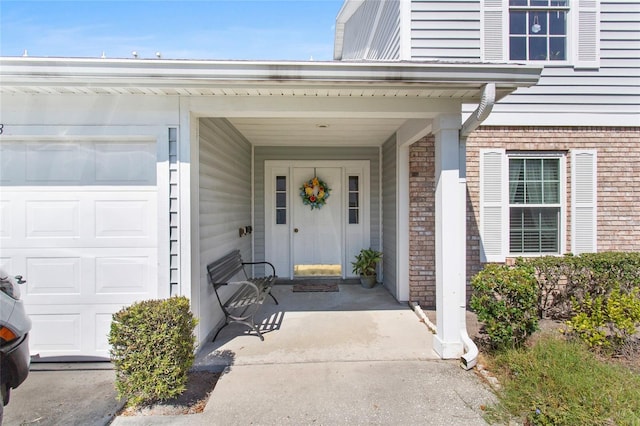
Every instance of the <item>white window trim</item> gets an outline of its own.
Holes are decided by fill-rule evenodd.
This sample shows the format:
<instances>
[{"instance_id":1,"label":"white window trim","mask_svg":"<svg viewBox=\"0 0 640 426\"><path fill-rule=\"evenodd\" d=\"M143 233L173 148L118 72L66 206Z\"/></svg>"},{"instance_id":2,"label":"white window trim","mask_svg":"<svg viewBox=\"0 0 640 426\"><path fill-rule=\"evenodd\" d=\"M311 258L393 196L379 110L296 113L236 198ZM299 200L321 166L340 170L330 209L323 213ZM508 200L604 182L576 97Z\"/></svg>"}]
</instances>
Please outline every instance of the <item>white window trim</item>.
<instances>
[{"instance_id":1,"label":"white window trim","mask_svg":"<svg viewBox=\"0 0 640 426\"><path fill-rule=\"evenodd\" d=\"M509 13L510 9L508 0L482 0L480 7L481 33L480 47L482 60L486 62L505 62L539 64L547 67L558 66L572 66L576 69L598 69L600 65L600 0L570 0L567 18L567 45L566 60L560 61L549 61L511 60L509 56Z\"/></svg>"},{"instance_id":2,"label":"white window trim","mask_svg":"<svg viewBox=\"0 0 640 426\"><path fill-rule=\"evenodd\" d=\"M510 152L506 152L507 171L505 174L506 181L504 184L507 191L509 190L509 177L508 168L510 159L518 159L523 158L540 159L555 158L559 159L560 201L559 205L560 209L559 237L559 252L526 253L510 252L510 221L507 221L506 226L507 241L505 249L508 257L537 257L549 255L561 255L566 253L566 233L568 217L566 192L567 190L566 167L566 153L560 152ZM523 204L519 206L532 208L541 207L558 206L547 204ZM510 207L512 206L507 195L504 200L506 205L507 217L510 218Z\"/></svg>"}]
</instances>

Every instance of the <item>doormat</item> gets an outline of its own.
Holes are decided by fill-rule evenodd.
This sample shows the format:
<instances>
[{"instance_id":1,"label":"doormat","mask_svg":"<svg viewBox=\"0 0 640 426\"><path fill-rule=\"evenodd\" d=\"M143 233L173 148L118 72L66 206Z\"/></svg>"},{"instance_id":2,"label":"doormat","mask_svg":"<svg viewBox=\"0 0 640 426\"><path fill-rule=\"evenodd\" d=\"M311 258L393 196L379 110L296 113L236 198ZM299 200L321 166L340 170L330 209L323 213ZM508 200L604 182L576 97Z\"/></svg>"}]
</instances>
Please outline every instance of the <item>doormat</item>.
<instances>
[{"instance_id":1,"label":"doormat","mask_svg":"<svg viewBox=\"0 0 640 426\"><path fill-rule=\"evenodd\" d=\"M338 292L339 288L337 283L300 283L293 285L293 292Z\"/></svg>"}]
</instances>

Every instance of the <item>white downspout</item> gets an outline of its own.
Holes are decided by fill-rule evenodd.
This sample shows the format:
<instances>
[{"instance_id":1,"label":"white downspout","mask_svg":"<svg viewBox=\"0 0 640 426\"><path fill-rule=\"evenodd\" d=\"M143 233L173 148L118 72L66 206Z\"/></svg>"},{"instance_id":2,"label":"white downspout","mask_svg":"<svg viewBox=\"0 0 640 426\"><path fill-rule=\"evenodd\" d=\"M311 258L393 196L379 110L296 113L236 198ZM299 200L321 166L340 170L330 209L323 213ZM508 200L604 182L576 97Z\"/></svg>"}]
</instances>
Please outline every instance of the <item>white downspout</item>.
<instances>
[{"instance_id":1,"label":"white downspout","mask_svg":"<svg viewBox=\"0 0 640 426\"><path fill-rule=\"evenodd\" d=\"M467 119L462 126L460 133L460 194L462 205L466 205L466 140L467 136L480 126L483 121L488 117L492 110L495 103L495 96L496 94L495 83L487 83L483 89L480 103L476 109ZM465 352L461 357L461 367L467 371L476 365L479 352L477 347L468 334L466 323L466 292L461 292L460 310L461 320L461 327L460 334ZM462 255L464 260L463 264L466 264L466 240L463 246L464 248ZM466 229L466 213L463 219L462 229ZM466 231L464 234L466 239Z\"/></svg>"}]
</instances>

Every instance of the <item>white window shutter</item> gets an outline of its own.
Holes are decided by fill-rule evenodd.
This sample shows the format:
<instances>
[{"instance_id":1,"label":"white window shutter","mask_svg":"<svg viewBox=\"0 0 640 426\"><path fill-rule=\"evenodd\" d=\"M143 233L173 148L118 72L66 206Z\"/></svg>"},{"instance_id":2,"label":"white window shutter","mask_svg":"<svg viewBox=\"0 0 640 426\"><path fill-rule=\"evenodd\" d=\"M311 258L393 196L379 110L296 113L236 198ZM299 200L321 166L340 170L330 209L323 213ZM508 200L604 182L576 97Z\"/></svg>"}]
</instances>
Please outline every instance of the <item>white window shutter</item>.
<instances>
[{"instance_id":1,"label":"white window shutter","mask_svg":"<svg viewBox=\"0 0 640 426\"><path fill-rule=\"evenodd\" d=\"M508 165L504 149L482 149L480 153L480 222L481 244L481 262L504 262L508 243L508 207L507 203L508 191L506 178Z\"/></svg>"},{"instance_id":2,"label":"white window shutter","mask_svg":"<svg viewBox=\"0 0 640 426\"><path fill-rule=\"evenodd\" d=\"M600 45L600 35L599 0L577 0L577 10L573 12L574 21L573 26L574 30L572 33L573 37L574 65L576 69L595 69L599 68Z\"/></svg>"},{"instance_id":3,"label":"white window shutter","mask_svg":"<svg viewBox=\"0 0 640 426\"><path fill-rule=\"evenodd\" d=\"M508 14L508 7L503 0L484 0L481 13L482 19L482 60L489 62L503 62L509 59L505 55L505 41L508 37L508 27L504 21Z\"/></svg>"},{"instance_id":4,"label":"white window shutter","mask_svg":"<svg viewBox=\"0 0 640 426\"><path fill-rule=\"evenodd\" d=\"M571 214L572 231L571 236L572 253L577 254L597 251L597 158L595 150L573 150L571 156L572 181L571 200L572 205Z\"/></svg>"}]
</instances>

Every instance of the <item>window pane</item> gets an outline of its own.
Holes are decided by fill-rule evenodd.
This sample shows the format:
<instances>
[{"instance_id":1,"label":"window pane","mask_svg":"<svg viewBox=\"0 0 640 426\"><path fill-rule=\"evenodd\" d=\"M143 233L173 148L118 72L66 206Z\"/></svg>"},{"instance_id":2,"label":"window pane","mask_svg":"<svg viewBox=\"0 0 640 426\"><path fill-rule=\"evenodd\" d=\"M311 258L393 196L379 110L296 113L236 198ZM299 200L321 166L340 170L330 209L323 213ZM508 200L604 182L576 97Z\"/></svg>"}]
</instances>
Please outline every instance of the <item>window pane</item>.
<instances>
[{"instance_id":1,"label":"window pane","mask_svg":"<svg viewBox=\"0 0 640 426\"><path fill-rule=\"evenodd\" d=\"M525 166L526 170L525 175L527 181L538 181L542 179L542 159L527 159Z\"/></svg>"},{"instance_id":2,"label":"window pane","mask_svg":"<svg viewBox=\"0 0 640 426\"><path fill-rule=\"evenodd\" d=\"M548 33L547 28L547 12L542 12L537 11L535 12L529 12L529 22L528 33L534 35L545 35Z\"/></svg>"},{"instance_id":3,"label":"window pane","mask_svg":"<svg viewBox=\"0 0 640 426\"><path fill-rule=\"evenodd\" d=\"M357 209L349 209L349 224L358 224L359 222L359 210Z\"/></svg>"},{"instance_id":4,"label":"window pane","mask_svg":"<svg viewBox=\"0 0 640 426\"><path fill-rule=\"evenodd\" d=\"M529 40L529 60L547 60L548 56L547 55L547 37L531 37Z\"/></svg>"},{"instance_id":5,"label":"window pane","mask_svg":"<svg viewBox=\"0 0 640 426\"><path fill-rule=\"evenodd\" d=\"M510 34L526 34L526 12L518 12L512 11L509 16L510 22Z\"/></svg>"},{"instance_id":6,"label":"window pane","mask_svg":"<svg viewBox=\"0 0 640 426\"><path fill-rule=\"evenodd\" d=\"M527 4L528 0L509 0L509 5L512 6L527 6Z\"/></svg>"},{"instance_id":7,"label":"window pane","mask_svg":"<svg viewBox=\"0 0 640 426\"><path fill-rule=\"evenodd\" d=\"M358 193L349 193L349 207L352 208L357 208L358 206Z\"/></svg>"},{"instance_id":8,"label":"window pane","mask_svg":"<svg viewBox=\"0 0 640 426\"><path fill-rule=\"evenodd\" d=\"M286 191L286 176L277 176L276 179L276 191Z\"/></svg>"},{"instance_id":9,"label":"window pane","mask_svg":"<svg viewBox=\"0 0 640 426\"><path fill-rule=\"evenodd\" d=\"M548 6L549 4L549 0L530 0L530 5L533 6Z\"/></svg>"},{"instance_id":10,"label":"window pane","mask_svg":"<svg viewBox=\"0 0 640 426\"><path fill-rule=\"evenodd\" d=\"M560 204L560 186L559 182L544 182L544 196L543 203L548 204Z\"/></svg>"},{"instance_id":11,"label":"window pane","mask_svg":"<svg viewBox=\"0 0 640 426\"><path fill-rule=\"evenodd\" d=\"M510 241L509 246L512 253L559 253L559 208L524 208L518 207L510 209Z\"/></svg>"},{"instance_id":12,"label":"window pane","mask_svg":"<svg viewBox=\"0 0 640 426\"><path fill-rule=\"evenodd\" d=\"M526 60L526 37L510 37L510 60Z\"/></svg>"},{"instance_id":13,"label":"window pane","mask_svg":"<svg viewBox=\"0 0 640 426\"><path fill-rule=\"evenodd\" d=\"M550 60L566 60L566 38L562 37L551 37L549 42L550 44Z\"/></svg>"},{"instance_id":14,"label":"window pane","mask_svg":"<svg viewBox=\"0 0 640 426\"><path fill-rule=\"evenodd\" d=\"M357 176L349 176L349 191L352 191L357 192L359 189L359 177Z\"/></svg>"},{"instance_id":15,"label":"window pane","mask_svg":"<svg viewBox=\"0 0 640 426\"><path fill-rule=\"evenodd\" d=\"M542 192L542 182L525 182L525 190L526 196L525 203L530 204L541 204L543 199Z\"/></svg>"},{"instance_id":16,"label":"window pane","mask_svg":"<svg viewBox=\"0 0 640 426\"><path fill-rule=\"evenodd\" d=\"M554 35L566 35L566 11L551 11L549 14L549 34Z\"/></svg>"},{"instance_id":17,"label":"window pane","mask_svg":"<svg viewBox=\"0 0 640 426\"><path fill-rule=\"evenodd\" d=\"M276 196L276 207L281 208L287 207L286 206L286 193L277 193Z\"/></svg>"},{"instance_id":18,"label":"window pane","mask_svg":"<svg viewBox=\"0 0 640 426\"><path fill-rule=\"evenodd\" d=\"M544 179L546 180L559 180L559 159L543 159Z\"/></svg>"},{"instance_id":19,"label":"window pane","mask_svg":"<svg viewBox=\"0 0 640 426\"><path fill-rule=\"evenodd\" d=\"M276 224L286 224L286 210L284 209L277 209L276 212Z\"/></svg>"}]
</instances>

